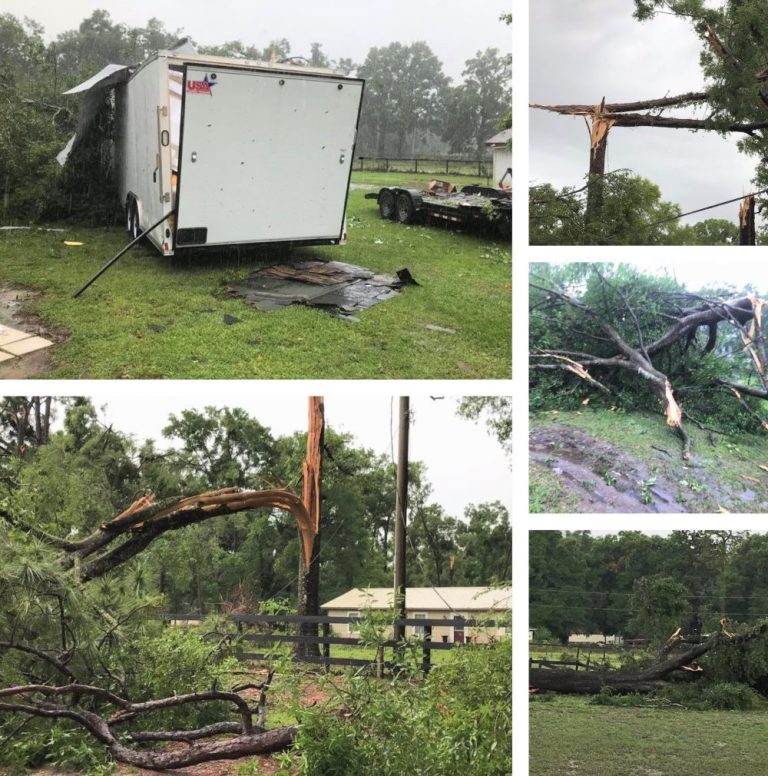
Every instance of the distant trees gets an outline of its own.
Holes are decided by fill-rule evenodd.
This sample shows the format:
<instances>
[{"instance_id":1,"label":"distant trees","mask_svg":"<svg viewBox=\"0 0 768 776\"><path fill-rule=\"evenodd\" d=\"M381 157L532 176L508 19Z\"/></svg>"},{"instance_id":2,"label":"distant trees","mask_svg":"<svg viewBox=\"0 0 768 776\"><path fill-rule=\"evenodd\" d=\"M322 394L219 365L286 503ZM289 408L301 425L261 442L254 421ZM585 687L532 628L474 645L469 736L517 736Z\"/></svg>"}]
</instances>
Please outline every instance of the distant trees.
<instances>
[{"instance_id":1,"label":"distant trees","mask_svg":"<svg viewBox=\"0 0 768 776\"><path fill-rule=\"evenodd\" d=\"M511 58L490 47L465 62L462 83L455 85L444 75L441 64L426 43L418 42L406 47L398 42L382 48L372 48L357 73L367 79L358 151L363 155L392 156L418 155L423 144L434 144L438 139L447 145L451 153L478 158L486 155L485 141L498 131L499 122L511 108Z\"/></svg>"},{"instance_id":2,"label":"distant trees","mask_svg":"<svg viewBox=\"0 0 768 776\"><path fill-rule=\"evenodd\" d=\"M733 531L673 531L669 536L654 536L635 531L626 531L613 535L595 535L583 532L534 531L530 535L530 626L545 629L564 641L573 632L613 634L649 639L662 644L678 626L688 635L715 632L724 616L734 625L759 623L768 617L768 591L759 570L767 566L766 535Z\"/></svg>"},{"instance_id":3,"label":"distant trees","mask_svg":"<svg viewBox=\"0 0 768 776\"><path fill-rule=\"evenodd\" d=\"M366 86L360 132L360 153L403 156L413 152L418 136L439 128L441 119L441 97L449 81L442 71L442 64L426 43L420 41L409 45L396 42L384 47L375 47L370 50L365 61L358 70L358 75L366 79Z\"/></svg>"},{"instance_id":4,"label":"distant trees","mask_svg":"<svg viewBox=\"0 0 768 776\"><path fill-rule=\"evenodd\" d=\"M480 157L485 153L485 142L498 132L500 120L508 111L511 119L511 56L501 54L497 48L488 48L466 61L462 83L447 89L445 97L443 138L449 143L451 152Z\"/></svg>"}]
</instances>

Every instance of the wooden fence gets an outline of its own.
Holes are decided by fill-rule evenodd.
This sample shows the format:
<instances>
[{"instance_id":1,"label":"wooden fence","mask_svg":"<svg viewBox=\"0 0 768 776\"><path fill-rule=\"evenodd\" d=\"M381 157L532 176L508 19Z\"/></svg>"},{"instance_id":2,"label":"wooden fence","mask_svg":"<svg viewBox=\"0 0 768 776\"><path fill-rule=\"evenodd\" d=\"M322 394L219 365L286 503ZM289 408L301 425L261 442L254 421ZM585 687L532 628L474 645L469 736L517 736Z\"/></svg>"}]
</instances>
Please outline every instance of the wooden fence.
<instances>
[{"instance_id":1,"label":"wooden fence","mask_svg":"<svg viewBox=\"0 0 768 776\"><path fill-rule=\"evenodd\" d=\"M259 651L240 651L238 657L243 660L265 660L276 656L269 648L288 644L294 647L299 644L305 647L299 654L293 649L294 660L322 665L327 669L331 666L369 667L379 669L392 669L397 664L381 659L341 657L331 655L331 647L335 645L362 648L371 646L362 642L360 638L332 635L331 624L358 625L363 618L336 616L260 615L242 614L226 616L235 629L230 633L216 635L229 635L241 642L263 648ZM419 627L423 632L418 636L421 647L421 669L426 673L432 668L432 651L452 649L463 644L447 641L432 642L432 627L452 627L463 630L468 627L493 628L498 624L492 621L459 618L451 619L424 619L407 618L402 620L395 620L390 624ZM173 623L200 623L205 615L168 613L163 615L164 620ZM404 647L403 643L388 639L374 646L397 649ZM311 654L306 647L318 646L320 654Z\"/></svg>"},{"instance_id":2,"label":"wooden fence","mask_svg":"<svg viewBox=\"0 0 768 776\"><path fill-rule=\"evenodd\" d=\"M406 172L453 176L469 176L490 179L493 173L493 162L488 159L484 160L441 158L388 158L359 156L355 162L355 170L360 171L383 172Z\"/></svg>"}]
</instances>

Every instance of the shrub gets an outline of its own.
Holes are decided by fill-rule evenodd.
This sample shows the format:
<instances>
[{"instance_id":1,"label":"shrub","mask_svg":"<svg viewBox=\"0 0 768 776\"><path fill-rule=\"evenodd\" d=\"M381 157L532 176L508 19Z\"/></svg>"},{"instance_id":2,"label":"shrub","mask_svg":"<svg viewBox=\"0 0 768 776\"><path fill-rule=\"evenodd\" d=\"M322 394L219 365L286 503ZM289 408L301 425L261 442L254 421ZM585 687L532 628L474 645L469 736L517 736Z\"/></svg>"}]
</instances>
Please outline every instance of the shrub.
<instances>
[{"instance_id":1,"label":"shrub","mask_svg":"<svg viewBox=\"0 0 768 776\"><path fill-rule=\"evenodd\" d=\"M133 656L128 664L133 668L127 679L127 687L133 700L138 701L172 696L176 694L208 690L213 686L226 687L229 674L237 670L239 664L226 647L204 639L202 633L169 627L159 636L139 638L129 646ZM190 704L143 715L138 719L143 729L154 727L162 720L164 728L198 727L229 718L231 705L227 703L208 703L202 704Z\"/></svg>"},{"instance_id":2,"label":"shrub","mask_svg":"<svg viewBox=\"0 0 768 776\"><path fill-rule=\"evenodd\" d=\"M733 682L719 682L705 687L702 692L702 699L708 708L732 710L746 710L755 708L761 704L761 698L754 689L745 684Z\"/></svg>"},{"instance_id":3,"label":"shrub","mask_svg":"<svg viewBox=\"0 0 768 776\"><path fill-rule=\"evenodd\" d=\"M367 676L348 676L331 712L327 707L308 709L301 713L295 749L301 774L345 776L388 776L407 772L431 775L463 772L479 776L494 776L511 771L511 690L510 642L505 640L491 646L469 645L453 651L445 663L435 667L426 678L405 670L389 682Z\"/></svg>"},{"instance_id":4,"label":"shrub","mask_svg":"<svg viewBox=\"0 0 768 776\"><path fill-rule=\"evenodd\" d=\"M664 699L671 703L684 706L691 709L706 710L749 710L761 706L764 702L759 694L751 687L743 683L728 681L716 682L674 683L667 686L656 693L656 697Z\"/></svg>"}]
</instances>

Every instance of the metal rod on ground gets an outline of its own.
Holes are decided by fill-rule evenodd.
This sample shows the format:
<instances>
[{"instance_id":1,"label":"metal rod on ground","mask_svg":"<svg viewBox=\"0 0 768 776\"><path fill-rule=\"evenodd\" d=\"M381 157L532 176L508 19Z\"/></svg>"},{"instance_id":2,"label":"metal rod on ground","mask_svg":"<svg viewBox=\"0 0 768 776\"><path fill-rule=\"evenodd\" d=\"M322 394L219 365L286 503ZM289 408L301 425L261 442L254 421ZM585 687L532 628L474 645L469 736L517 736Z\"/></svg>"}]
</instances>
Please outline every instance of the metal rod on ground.
<instances>
[{"instance_id":1,"label":"metal rod on ground","mask_svg":"<svg viewBox=\"0 0 768 776\"><path fill-rule=\"evenodd\" d=\"M73 298L77 298L128 251L132 247L144 237L167 219L171 215L176 211L172 210L134 239L108 262L88 281L73 295Z\"/></svg>"},{"instance_id":2,"label":"metal rod on ground","mask_svg":"<svg viewBox=\"0 0 768 776\"><path fill-rule=\"evenodd\" d=\"M409 397L401 397L399 405L399 436L397 474L396 507L394 559L394 594L395 614L394 641L404 641L405 631L405 626L401 621L405 619L406 613L406 535L409 445L409 424L410 420Z\"/></svg>"}]
</instances>

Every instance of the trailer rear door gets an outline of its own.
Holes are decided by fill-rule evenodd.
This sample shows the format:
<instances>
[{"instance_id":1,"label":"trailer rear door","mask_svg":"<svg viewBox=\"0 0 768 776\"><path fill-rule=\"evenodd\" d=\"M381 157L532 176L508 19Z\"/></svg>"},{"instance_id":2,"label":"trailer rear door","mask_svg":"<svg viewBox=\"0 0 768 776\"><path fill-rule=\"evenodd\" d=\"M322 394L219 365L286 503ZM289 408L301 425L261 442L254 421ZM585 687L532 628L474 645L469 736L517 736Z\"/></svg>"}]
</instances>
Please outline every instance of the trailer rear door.
<instances>
[{"instance_id":1,"label":"trailer rear door","mask_svg":"<svg viewBox=\"0 0 768 776\"><path fill-rule=\"evenodd\" d=\"M320 241L341 239L346 200L362 92L362 81L289 73L187 65L184 72L176 246L285 241Z\"/></svg>"}]
</instances>

